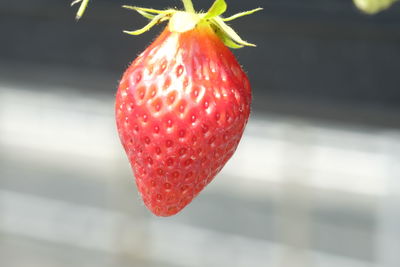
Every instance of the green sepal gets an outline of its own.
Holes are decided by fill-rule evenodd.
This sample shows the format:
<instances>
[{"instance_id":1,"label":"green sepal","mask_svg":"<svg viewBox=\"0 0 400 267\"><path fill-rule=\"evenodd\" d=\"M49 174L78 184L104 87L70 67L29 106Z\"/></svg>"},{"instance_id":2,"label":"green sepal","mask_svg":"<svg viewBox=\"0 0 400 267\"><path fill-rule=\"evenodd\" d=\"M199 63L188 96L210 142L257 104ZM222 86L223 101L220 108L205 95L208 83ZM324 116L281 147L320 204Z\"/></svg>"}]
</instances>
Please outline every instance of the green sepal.
<instances>
[{"instance_id":1,"label":"green sepal","mask_svg":"<svg viewBox=\"0 0 400 267\"><path fill-rule=\"evenodd\" d=\"M207 12L203 18L205 19L209 19L222 15L227 9L227 5L225 1L223 0L216 0Z\"/></svg>"},{"instance_id":2,"label":"green sepal","mask_svg":"<svg viewBox=\"0 0 400 267\"><path fill-rule=\"evenodd\" d=\"M136 11L141 15L146 18L150 20L153 20L156 16L157 15L151 14L142 10L137 9Z\"/></svg>"},{"instance_id":3,"label":"green sepal","mask_svg":"<svg viewBox=\"0 0 400 267\"><path fill-rule=\"evenodd\" d=\"M134 10L146 18L150 19L150 21L147 25L140 29L133 31L125 31L123 32L132 35L138 35L142 34L147 31L148 31L153 27L161 22L169 20L173 14L178 11L171 9L165 10L161 10L132 6L124 5L123 8Z\"/></svg>"},{"instance_id":4,"label":"green sepal","mask_svg":"<svg viewBox=\"0 0 400 267\"><path fill-rule=\"evenodd\" d=\"M148 8L139 7L135 6L123 5L122 7L127 9L134 10L138 12L140 11L145 12L151 14L168 14L175 10L170 9L166 10L160 10Z\"/></svg>"},{"instance_id":5,"label":"green sepal","mask_svg":"<svg viewBox=\"0 0 400 267\"><path fill-rule=\"evenodd\" d=\"M235 49L243 48L245 46L236 43L230 38L225 35L219 28L215 27L213 27L214 31L216 34L226 46L230 48Z\"/></svg>"},{"instance_id":6,"label":"green sepal","mask_svg":"<svg viewBox=\"0 0 400 267\"><path fill-rule=\"evenodd\" d=\"M220 37L225 44L230 47L235 48L239 48L245 46L250 46L254 47L257 45L249 43L245 41L230 27L219 17L216 17L211 20L211 22L221 33ZM238 46L240 47L232 47L232 42Z\"/></svg>"},{"instance_id":7,"label":"green sepal","mask_svg":"<svg viewBox=\"0 0 400 267\"><path fill-rule=\"evenodd\" d=\"M165 20L166 16L165 14L160 14L156 16L147 24L147 25L140 29L133 31L125 31L123 32L132 35L138 35L142 34L147 31L148 31L153 27L159 23Z\"/></svg>"},{"instance_id":8,"label":"green sepal","mask_svg":"<svg viewBox=\"0 0 400 267\"><path fill-rule=\"evenodd\" d=\"M257 8L252 10L241 12L232 16L226 18L222 18L223 21L228 22L226 21L231 21L244 16L250 15L258 11L260 11L264 9L262 8Z\"/></svg>"}]
</instances>

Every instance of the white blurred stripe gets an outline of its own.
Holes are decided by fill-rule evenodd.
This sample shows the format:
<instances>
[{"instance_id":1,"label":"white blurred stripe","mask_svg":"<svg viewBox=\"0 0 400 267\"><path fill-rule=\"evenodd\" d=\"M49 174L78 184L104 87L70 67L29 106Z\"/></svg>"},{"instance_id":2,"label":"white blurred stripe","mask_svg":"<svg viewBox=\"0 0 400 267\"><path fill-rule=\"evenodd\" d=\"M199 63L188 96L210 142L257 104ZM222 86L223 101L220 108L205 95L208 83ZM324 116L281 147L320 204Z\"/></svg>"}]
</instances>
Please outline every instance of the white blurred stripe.
<instances>
[{"instance_id":1,"label":"white blurred stripe","mask_svg":"<svg viewBox=\"0 0 400 267\"><path fill-rule=\"evenodd\" d=\"M0 231L30 238L51 242L62 245L66 244L74 247L97 250L108 253L140 253L140 257L148 260L168 263L179 266L191 267L250 266L254 267L279 266L284 246L264 240L177 223L173 218L153 218L146 221L140 221L121 213L99 208L69 203L52 199L8 191L0 190ZM317 266L324 267L344 266L349 267L373 267L370 263L348 258L312 251L306 251ZM129 243L130 247L123 247Z\"/></svg>"},{"instance_id":2,"label":"white blurred stripe","mask_svg":"<svg viewBox=\"0 0 400 267\"><path fill-rule=\"evenodd\" d=\"M40 151L48 151L96 158L113 159L119 145L113 117L113 102L99 98L95 99L87 96L71 93L66 88L64 94L50 94L46 92L33 92L27 88L0 87L0 143L10 146L33 149Z\"/></svg>"},{"instance_id":3,"label":"white blurred stripe","mask_svg":"<svg viewBox=\"0 0 400 267\"><path fill-rule=\"evenodd\" d=\"M124 216L118 213L87 206L77 205L70 203L36 196L1 190L0 193L0 230L8 233L57 243L66 244L82 248L92 249L109 252L117 252L117 240L120 226Z\"/></svg>"},{"instance_id":4,"label":"white blurred stripe","mask_svg":"<svg viewBox=\"0 0 400 267\"><path fill-rule=\"evenodd\" d=\"M249 266L255 267L270 266L276 266L278 253L281 248L280 245L265 240L247 237L213 230L175 223L170 221L162 220L153 220L151 223L151 241L150 258L154 258L170 264L177 264L180 266L194 267L215 266L230 266L234 267Z\"/></svg>"},{"instance_id":5,"label":"white blurred stripe","mask_svg":"<svg viewBox=\"0 0 400 267\"><path fill-rule=\"evenodd\" d=\"M385 167L387 158L381 148L381 141L386 137L366 133L357 135L357 143L351 146L332 144L328 138L332 136L337 139L347 141L355 136L352 131L344 132L330 131L326 129L322 132L314 126L303 126L301 130L307 130L313 139L304 141L304 143L295 143L286 139L283 133L268 135L269 130L258 126L264 123L253 119L248 126L249 134L245 135L237 151L232 159L222 171L225 175L242 179L257 180L258 186L263 186L262 182L282 183L285 175L289 174L300 178L304 175L307 180L307 186L317 189L327 189L359 194L363 194L378 197L384 196L387 191L386 185L383 181L386 173ZM300 150L304 150L303 158L297 162L289 159L294 151ZM291 169L302 170L302 172L290 174ZM400 143L400 139L392 139L393 142ZM277 127L272 122L269 128ZM257 129L257 134L253 134L253 128ZM307 166L303 165L306 158ZM289 164L299 164L295 166Z\"/></svg>"},{"instance_id":6,"label":"white blurred stripe","mask_svg":"<svg viewBox=\"0 0 400 267\"><path fill-rule=\"evenodd\" d=\"M305 171L294 174L300 177L306 175L309 187L335 190L379 197L386 194L385 184L382 179L386 173L385 166L385 158L380 150L380 144L386 133L363 130L358 130L334 127L330 128L307 122L301 122L284 119L266 117L261 119L252 118L236 154L223 170L223 174L230 176L257 187L262 183L270 183L283 184L283 174L292 168L296 162L286 160L299 146L306 147L303 157L307 158L308 166L298 166L294 169ZM46 92L33 92L28 89L0 86L0 146L41 151L37 155L52 154L64 154L72 161L87 163L90 158L100 167L96 160L102 160L106 163L123 157L123 152L119 143L113 119L113 99L94 98L69 91L58 90L53 94ZM309 137L305 140L291 140L288 136L295 135L296 131L306 132ZM63 157L53 157L45 160L63 160ZM230 186L236 186L230 180ZM399 143L399 138L392 141ZM298 123L302 127L295 127Z\"/></svg>"}]
</instances>

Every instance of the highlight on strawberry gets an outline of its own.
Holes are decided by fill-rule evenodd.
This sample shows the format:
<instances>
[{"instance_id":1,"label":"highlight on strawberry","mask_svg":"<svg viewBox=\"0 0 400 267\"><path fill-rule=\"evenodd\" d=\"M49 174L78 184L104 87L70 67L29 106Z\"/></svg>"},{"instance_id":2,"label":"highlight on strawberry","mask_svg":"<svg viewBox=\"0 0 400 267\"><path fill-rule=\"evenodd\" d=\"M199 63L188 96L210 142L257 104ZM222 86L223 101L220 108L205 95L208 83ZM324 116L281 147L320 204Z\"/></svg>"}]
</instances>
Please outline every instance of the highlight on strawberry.
<instances>
[{"instance_id":1,"label":"highlight on strawberry","mask_svg":"<svg viewBox=\"0 0 400 267\"><path fill-rule=\"evenodd\" d=\"M254 45L243 40L225 23L260 10L259 8L224 18L220 16L226 11L227 6L224 0L217 0L206 13L196 13L190 0L183 0L185 11L172 9L160 10L129 6L124 7L136 11L151 21L140 30L125 32L134 35L142 34L157 24L167 21L167 26L158 38L135 59L123 75L116 97L116 121L120 138L133 170L138 190L147 208L157 216L170 216L179 212L195 198L217 175L234 153L240 141L249 117L252 94L248 77L228 47L235 48Z\"/></svg>"}]
</instances>

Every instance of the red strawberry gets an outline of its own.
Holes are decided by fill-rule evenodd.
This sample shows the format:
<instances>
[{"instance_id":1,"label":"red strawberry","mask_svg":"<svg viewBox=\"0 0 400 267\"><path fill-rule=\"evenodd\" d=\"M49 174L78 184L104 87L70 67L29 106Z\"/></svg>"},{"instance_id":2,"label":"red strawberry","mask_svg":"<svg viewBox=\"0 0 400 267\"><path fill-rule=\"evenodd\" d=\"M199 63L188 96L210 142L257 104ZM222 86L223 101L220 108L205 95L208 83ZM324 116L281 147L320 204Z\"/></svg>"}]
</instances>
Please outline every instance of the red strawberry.
<instances>
[{"instance_id":1,"label":"red strawberry","mask_svg":"<svg viewBox=\"0 0 400 267\"><path fill-rule=\"evenodd\" d=\"M131 7L152 20L146 28L131 34L139 34L159 22L170 18L169 24L160 36L135 60L122 77L116 98L116 120L120 138L130 161L136 180L136 184L146 206L157 216L170 216L177 213L193 200L206 185L210 183L234 153L241 138L250 113L251 89L246 75L232 53L224 43L237 47L249 44L240 39L223 21L219 16L226 8L225 2L217 0L207 14L197 14L192 11L191 1L185 0L185 7L190 10L186 12L173 10L161 11ZM254 10L240 15L254 12Z\"/></svg>"}]
</instances>

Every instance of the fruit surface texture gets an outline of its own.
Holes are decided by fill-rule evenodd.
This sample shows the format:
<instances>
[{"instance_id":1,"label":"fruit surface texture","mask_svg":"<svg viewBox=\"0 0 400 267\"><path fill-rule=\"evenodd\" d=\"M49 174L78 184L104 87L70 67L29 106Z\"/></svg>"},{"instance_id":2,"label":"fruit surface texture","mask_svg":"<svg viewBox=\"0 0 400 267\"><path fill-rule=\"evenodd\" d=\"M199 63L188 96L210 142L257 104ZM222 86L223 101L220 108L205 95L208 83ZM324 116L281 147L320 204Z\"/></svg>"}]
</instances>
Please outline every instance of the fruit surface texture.
<instances>
[{"instance_id":1,"label":"fruit surface texture","mask_svg":"<svg viewBox=\"0 0 400 267\"><path fill-rule=\"evenodd\" d=\"M133 170L137 187L145 204L151 212L158 216L170 216L179 212L195 198L214 178L233 155L240 141L250 114L251 94L250 84L247 76L233 54L217 34L215 29L207 21L187 21L181 31L171 24L173 19L157 39L134 60L121 79L116 97L116 118L119 135ZM176 18L174 23L185 23ZM192 22L193 26L185 27Z\"/></svg>"}]
</instances>

